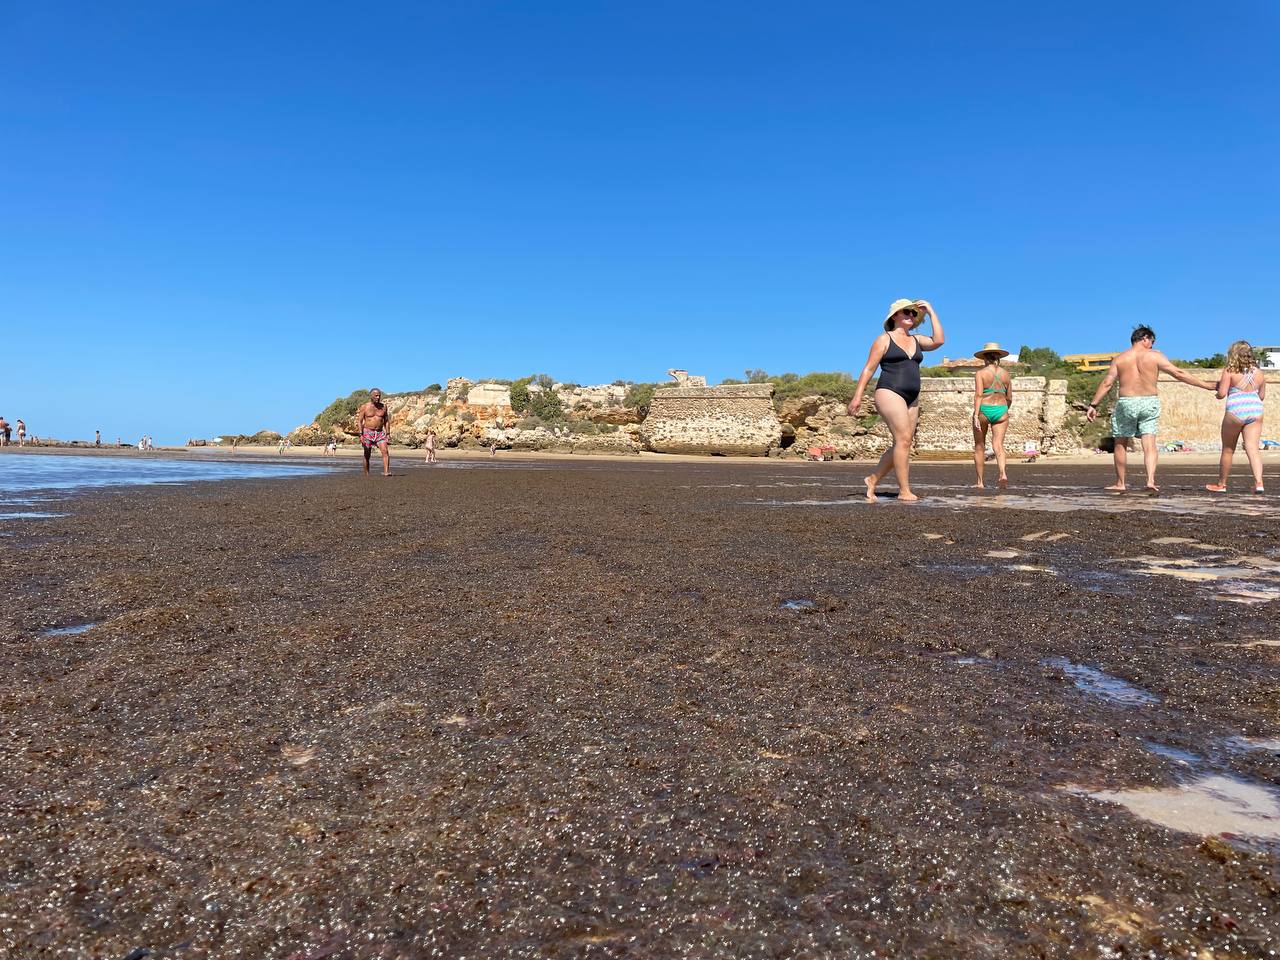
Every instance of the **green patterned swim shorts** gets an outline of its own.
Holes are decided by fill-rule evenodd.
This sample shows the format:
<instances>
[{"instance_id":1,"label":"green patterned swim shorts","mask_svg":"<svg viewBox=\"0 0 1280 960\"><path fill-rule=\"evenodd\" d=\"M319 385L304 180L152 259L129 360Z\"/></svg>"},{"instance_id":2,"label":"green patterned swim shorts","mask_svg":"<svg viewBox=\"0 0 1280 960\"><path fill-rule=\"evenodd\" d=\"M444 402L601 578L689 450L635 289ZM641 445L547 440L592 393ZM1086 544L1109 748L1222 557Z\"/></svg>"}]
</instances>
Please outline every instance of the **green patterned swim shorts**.
<instances>
[{"instance_id":1,"label":"green patterned swim shorts","mask_svg":"<svg viewBox=\"0 0 1280 960\"><path fill-rule=\"evenodd\" d=\"M1114 437L1127 438L1157 433L1161 409L1160 398L1155 396L1118 397L1112 416L1112 433Z\"/></svg>"}]
</instances>

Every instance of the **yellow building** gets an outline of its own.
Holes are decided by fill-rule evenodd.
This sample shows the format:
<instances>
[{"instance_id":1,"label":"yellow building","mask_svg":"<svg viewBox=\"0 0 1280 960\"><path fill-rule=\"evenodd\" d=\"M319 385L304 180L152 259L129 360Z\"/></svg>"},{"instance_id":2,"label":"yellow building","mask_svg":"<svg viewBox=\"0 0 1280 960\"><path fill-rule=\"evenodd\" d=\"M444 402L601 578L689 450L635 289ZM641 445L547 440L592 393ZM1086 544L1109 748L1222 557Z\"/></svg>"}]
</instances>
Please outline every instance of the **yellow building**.
<instances>
[{"instance_id":1,"label":"yellow building","mask_svg":"<svg viewBox=\"0 0 1280 960\"><path fill-rule=\"evenodd\" d=\"M1115 352L1109 353L1097 353L1066 355L1062 359L1067 363L1072 364L1085 371L1102 371L1108 369L1111 361L1119 354Z\"/></svg>"}]
</instances>

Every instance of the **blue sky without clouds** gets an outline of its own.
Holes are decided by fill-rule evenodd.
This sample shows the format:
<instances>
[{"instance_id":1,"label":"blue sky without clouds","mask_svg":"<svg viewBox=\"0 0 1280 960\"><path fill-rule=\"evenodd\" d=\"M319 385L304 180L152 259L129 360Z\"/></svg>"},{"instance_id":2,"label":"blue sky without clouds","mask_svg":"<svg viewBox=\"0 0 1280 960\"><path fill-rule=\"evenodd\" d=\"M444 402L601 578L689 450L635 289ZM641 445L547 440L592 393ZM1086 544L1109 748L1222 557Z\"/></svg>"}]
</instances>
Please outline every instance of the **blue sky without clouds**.
<instances>
[{"instance_id":1,"label":"blue sky without clouds","mask_svg":"<svg viewBox=\"0 0 1280 960\"><path fill-rule=\"evenodd\" d=\"M1238 337L1280 343L1275 303L1280 293L1280 7L1274 1L1017 3L681 2L213 2L0 2L0 303L6 360L0 379L0 414L57 437L152 433L160 440L294 426L358 385L411 390L452 375L514 377L540 371L574 382L661 379L675 365L719 379L745 370L857 370L891 299L929 297L947 323L947 356L965 355L987 340L1079 351L1118 348L1135 322L1152 322L1171 356L1205 356Z\"/></svg>"}]
</instances>

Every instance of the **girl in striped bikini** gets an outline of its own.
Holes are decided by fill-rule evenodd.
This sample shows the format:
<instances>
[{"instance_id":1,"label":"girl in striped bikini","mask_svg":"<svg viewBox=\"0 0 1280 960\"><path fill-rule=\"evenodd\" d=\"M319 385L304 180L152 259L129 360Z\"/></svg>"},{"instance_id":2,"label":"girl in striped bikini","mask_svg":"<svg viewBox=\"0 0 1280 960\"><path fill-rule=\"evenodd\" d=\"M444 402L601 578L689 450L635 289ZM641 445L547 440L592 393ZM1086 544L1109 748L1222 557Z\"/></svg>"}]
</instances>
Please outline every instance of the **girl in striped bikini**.
<instances>
[{"instance_id":1,"label":"girl in striped bikini","mask_svg":"<svg viewBox=\"0 0 1280 960\"><path fill-rule=\"evenodd\" d=\"M1264 492L1260 443L1263 419L1263 409L1267 385L1265 375L1260 371L1254 351L1247 341L1240 340L1233 343L1229 350L1225 367L1217 387L1217 397L1227 399L1221 430L1222 444L1220 475L1217 483L1206 485L1206 489L1213 492L1225 492L1234 452L1239 438L1243 436L1245 453L1252 470L1256 494Z\"/></svg>"}]
</instances>

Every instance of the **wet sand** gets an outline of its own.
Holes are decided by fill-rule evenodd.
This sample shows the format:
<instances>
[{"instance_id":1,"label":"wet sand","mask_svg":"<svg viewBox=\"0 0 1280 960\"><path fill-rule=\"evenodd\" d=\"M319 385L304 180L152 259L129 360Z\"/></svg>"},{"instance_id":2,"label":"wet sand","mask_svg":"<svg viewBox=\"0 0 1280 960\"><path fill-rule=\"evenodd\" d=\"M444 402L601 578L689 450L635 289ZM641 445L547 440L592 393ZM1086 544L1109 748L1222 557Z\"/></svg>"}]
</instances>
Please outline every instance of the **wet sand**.
<instances>
[{"instance_id":1,"label":"wet sand","mask_svg":"<svg viewBox=\"0 0 1280 960\"><path fill-rule=\"evenodd\" d=\"M913 957L1272 956L1280 933L1275 787L1280 778L1279 572L1280 499L1202 497L1205 469L1163 469L1164 498L1106 498L1107 465L1012 467L1013 495L974 494L964 464L916 467L924 504L860 503L862 467L853 464L509 462L402 467L393 479L363 478L348 460L335 476L98 491L58 505L69 516L0 522L0 563L10 601L0 613L4 776L0 780L0 956L265 958L576 957Z\"/></svg>"}]
</instances>

